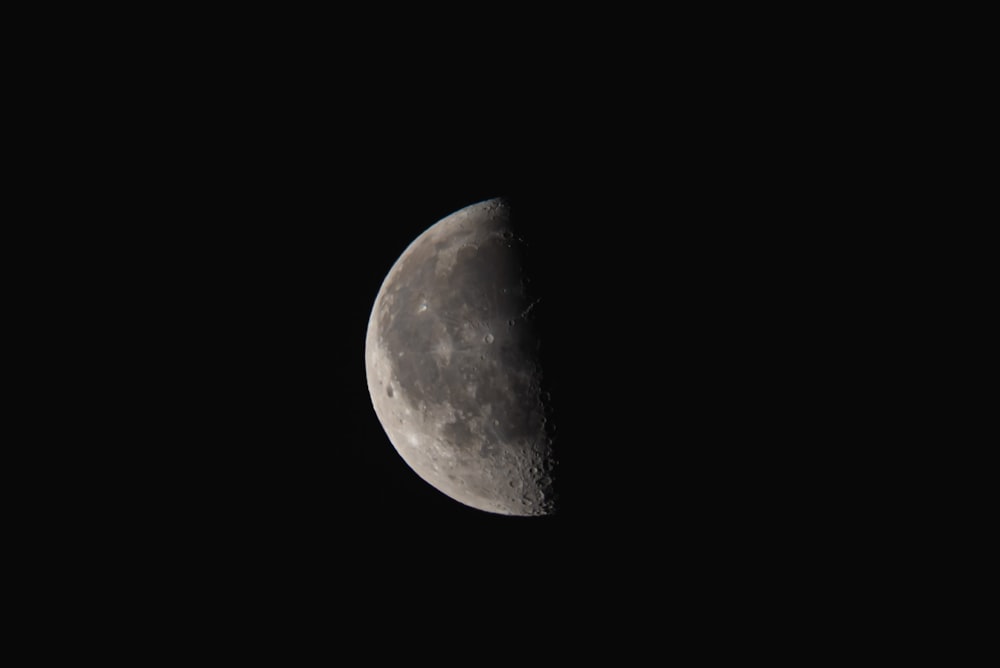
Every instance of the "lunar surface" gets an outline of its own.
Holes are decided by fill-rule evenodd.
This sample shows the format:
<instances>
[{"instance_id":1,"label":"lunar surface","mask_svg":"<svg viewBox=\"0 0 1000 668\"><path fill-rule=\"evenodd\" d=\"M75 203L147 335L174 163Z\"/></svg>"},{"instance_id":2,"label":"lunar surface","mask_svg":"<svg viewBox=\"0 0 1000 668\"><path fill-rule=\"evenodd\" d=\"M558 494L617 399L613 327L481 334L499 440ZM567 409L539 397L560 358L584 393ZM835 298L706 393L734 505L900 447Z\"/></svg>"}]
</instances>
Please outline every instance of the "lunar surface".
<instances>
[{"instance_id":1,"label":"lunar surface","mask_svg":"<svg viewBox=\"0 0 1000 668\"><path fill-rule=\"evenodd\" d=\"M547 515L556 511L553 483L553 441L539 358L540 340L534 317L540 307L524 262L526 244L512 225L510 204L500 198L468 206L434 224L410 244L390 270L376 298L367 329L365 356L368 387L376 414L398 454L426 482L453 499L479 510L508 515Z\"/></svg>"}]
</instances>

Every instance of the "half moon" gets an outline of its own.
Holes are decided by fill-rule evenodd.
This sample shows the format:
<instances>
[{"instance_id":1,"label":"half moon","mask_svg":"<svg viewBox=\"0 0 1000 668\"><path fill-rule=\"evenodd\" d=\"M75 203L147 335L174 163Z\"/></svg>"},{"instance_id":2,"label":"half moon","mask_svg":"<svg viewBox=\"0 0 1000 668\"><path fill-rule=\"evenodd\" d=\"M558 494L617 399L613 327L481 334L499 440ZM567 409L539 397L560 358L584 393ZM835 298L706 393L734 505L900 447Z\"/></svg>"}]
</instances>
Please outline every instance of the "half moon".
<instances>
[{"instance_id":1,"label":"half moon","mask_svg":"<svg viewBox=\"0 0 1000 668\"><path fill-rule=\"evenodd\" d=\"M526 244L512 226L510 205L503 199L492 199L463 208L434 224L412 242L392 267L379 290L368 323L365 354L368 386L375 412L397 453L423 480L456 501L480 510L508 515L548 515L556 510L553 482L553 448L539 359L540 341L534 317L539 301L533 290L525 263Z\"/></svg>"}]
</instances>

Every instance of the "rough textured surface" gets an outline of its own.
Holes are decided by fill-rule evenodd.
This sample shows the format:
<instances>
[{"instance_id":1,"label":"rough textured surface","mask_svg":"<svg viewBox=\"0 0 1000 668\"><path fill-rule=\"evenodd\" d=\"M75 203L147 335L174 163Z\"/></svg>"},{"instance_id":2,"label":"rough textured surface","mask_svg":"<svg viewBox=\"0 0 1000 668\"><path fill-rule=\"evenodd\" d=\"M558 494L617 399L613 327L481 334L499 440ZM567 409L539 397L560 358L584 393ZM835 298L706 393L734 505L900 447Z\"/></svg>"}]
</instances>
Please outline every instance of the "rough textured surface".
<instances>
[{"instance_id":1,"label":"rough textured surface","mask_svg":"<svg viewBox=\"0 0 1000 668\"><path fill-rule=\"evenodd\" d=\"M513 515L541 515L555 511L552 483L552 443L547 434L545 404L538 355L539 342L531 314L538 305L522 261L523 242L512 228L509 206L496 198L463 209L443 219L419 236L403 253L389 273L378 294L369 321L365 350L368 385L375 411L393 445L407 464L424 480L453 499L485 511Z\"/></svg>"}]
</instances>

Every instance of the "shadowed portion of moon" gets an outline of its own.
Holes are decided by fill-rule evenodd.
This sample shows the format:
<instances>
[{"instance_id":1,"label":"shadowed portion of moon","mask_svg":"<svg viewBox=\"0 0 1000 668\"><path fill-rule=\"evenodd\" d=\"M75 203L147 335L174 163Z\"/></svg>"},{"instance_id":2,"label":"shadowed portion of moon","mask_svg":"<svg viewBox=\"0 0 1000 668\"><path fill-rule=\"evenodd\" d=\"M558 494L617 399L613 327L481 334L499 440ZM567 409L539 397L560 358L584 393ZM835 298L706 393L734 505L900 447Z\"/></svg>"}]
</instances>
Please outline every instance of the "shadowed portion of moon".
<instances>
[{"instance_id":1,"label":"shadowed portion of moon","mask_svg":"<svg viewBox=\"0 0 1000 668\"><path fill-rule=\"evenodd\" d=\"M555 511L553 441L540 360L540 338L535 318L541 307L525 262L527 243L512 223L510 203L498 198L466 207L431 226L406 249L389 272L375 300L368 327L365 350L368 385L376 414L397 452L422 479L455 500L481 510L510 515L546 515Z\"/></svg>"}]
</instances>

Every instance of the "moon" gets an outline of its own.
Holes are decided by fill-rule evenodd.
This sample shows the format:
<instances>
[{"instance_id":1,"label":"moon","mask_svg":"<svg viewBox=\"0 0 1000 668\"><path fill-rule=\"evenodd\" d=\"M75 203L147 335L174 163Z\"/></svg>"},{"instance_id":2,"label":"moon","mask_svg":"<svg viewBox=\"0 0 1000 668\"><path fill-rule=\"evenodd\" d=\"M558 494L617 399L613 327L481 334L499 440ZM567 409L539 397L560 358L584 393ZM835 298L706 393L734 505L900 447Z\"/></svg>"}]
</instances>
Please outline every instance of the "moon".
<instances>
[{"instance_id":1,"label":"moon","mask_svg":"<svg viewBox=\"0 0 1000 668\"><path fill-rule=\"evenodd\" d=\"M472 508L505 515L527 516L548 515L557 511L554 479L555 458L550 406L544 387L540 359L541 340L535 317L541 307L525 260L528 244L513 225L510 202L499 198L472 204L438 221L415 239L392 266L375 299L367 328L365 355L368 388L376 415L398 454L417 475L445 495Z\"/></svg>"}]
</instances>

